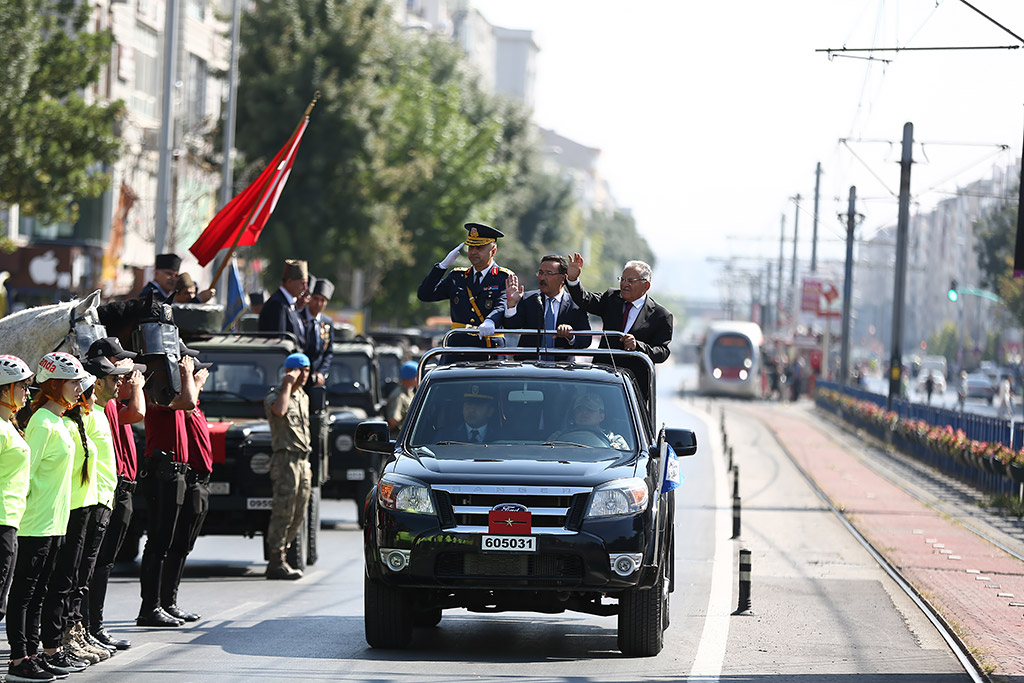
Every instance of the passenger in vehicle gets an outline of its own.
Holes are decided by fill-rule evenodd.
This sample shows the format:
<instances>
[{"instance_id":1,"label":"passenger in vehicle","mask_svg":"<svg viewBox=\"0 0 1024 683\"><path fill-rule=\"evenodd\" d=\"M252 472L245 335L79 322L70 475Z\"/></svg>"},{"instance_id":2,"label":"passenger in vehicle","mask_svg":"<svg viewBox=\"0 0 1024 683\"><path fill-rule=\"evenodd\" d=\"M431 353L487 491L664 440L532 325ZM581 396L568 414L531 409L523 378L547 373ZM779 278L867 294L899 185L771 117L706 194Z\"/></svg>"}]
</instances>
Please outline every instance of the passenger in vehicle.
<instances>
[{"instance_id":1,"label":"passenger in vehicle","mask_svg":"<svg viewBox=\"0 0 1024 683\"><path fill-rule=\"evenodd\" d=\"M443 428L438 435L437 441L453 441L471 443L490 443L499 439L500 427L491 420L495 413L494 396L482 393L477 385L473 385L469 391L465 393L462 405L462 420L458 423L447 428Z\"/></svg>"},{"instance_id":2,"label":"passenger in vehicle","mask_svg":"<svg viewBox=\"0 0 1024 683\"><path fill-rule=\"evenodd\" d=\"M576 441L572 437L574 433L588 432L598 434L606 440L609 446L618 450L629 450L629 446L622 436L606 430L601 426L606 417L604 401L594 393L588 392L577 397L574 402L567 427L549 437L549 441L569 440Z\"/></svg>"}]
</instances>

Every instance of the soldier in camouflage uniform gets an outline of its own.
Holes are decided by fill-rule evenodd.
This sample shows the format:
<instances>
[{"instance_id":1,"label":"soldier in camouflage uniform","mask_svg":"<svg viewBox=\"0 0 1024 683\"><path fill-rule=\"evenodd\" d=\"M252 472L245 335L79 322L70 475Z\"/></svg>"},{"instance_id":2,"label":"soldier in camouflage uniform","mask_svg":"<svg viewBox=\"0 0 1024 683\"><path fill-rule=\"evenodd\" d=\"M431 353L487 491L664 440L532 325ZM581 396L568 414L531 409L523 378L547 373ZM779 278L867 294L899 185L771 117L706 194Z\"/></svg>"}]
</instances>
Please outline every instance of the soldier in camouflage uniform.
<instances>
[{"instance_id":1,"label":"soldier in camouflage uniform","mask_svg":"<svg viewBox=\"0 0 1024 683\"><path fill-rule=\"evenodd\" d=\"M310 362L305 353L293 353L286 358L280 385L270 390L264 402L271 433L273 453L270 468L270 476L273 483L273 500L271 516L266 536L269 555L265 578L275 580L294 580L302 577L302 572L289 566L285 559L288 545L298 532L305 517L311 491L311 470L309 460L311 446L309 397L303 389L309 377Z\"/></svg>"}]
</instances>

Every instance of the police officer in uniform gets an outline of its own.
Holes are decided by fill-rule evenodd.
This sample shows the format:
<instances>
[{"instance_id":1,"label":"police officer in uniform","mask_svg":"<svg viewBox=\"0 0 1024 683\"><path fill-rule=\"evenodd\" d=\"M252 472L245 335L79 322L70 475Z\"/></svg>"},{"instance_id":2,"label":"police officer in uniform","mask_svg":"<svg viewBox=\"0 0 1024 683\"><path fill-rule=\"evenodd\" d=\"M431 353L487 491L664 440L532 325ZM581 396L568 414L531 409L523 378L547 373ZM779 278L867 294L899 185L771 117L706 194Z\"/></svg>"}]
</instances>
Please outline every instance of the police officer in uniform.
<instances>
[{"instance_id":1,"label":"police officer in uniform","mask_svg":"<svg viewBox=\"0 0 1024 683\"><path fill-rule=\"evenodd\" d=\"M139 293L138 298L144 298L151 292L158 301L168 301L175 291L179 273L178 273L182 260L176 254L167 253L156 255L153 279L145 285Z\"/></svg>"},{"instance_id":2,"label":"police officer in uniform","mask_svg":"<svg viewBox=\"0 0 1024 683\"><path fill-rule=\"evenodd\" d=\"M490 337L494 332L494 322L486 318L491 311L504 309L506 293L506 280L513 272L496 264L494 259L497 249L497 239L505 236L501 231L480 223L468 223L464 226L469 234L465 242L471 267L453 270L445 276L446 271L456 262L463 244L458 245L439 263L432 268L418 288L418 298L423 302L449 300L452 328L479 327L479 340L474 340L469 334L456 342L461 346L503 346L501 338Z\"/></svg>"},{"instance_id":3,"label":"police officer in uniform","mask_svg":"<svg viewBox=\"0 0 1024 683\"><path fill-rule=\"evenodd\" d=\"M333 342L333 320L322 312L333 295L335 287L332 282L323 278L317 278L315 284L310 287L311 296L306 308L308 314L306 326L306 336L305 351L311 362L309 383L313 385L320 386L324 385L328 376L333 356L332 348Z\"/></svg>"}]
</instances>

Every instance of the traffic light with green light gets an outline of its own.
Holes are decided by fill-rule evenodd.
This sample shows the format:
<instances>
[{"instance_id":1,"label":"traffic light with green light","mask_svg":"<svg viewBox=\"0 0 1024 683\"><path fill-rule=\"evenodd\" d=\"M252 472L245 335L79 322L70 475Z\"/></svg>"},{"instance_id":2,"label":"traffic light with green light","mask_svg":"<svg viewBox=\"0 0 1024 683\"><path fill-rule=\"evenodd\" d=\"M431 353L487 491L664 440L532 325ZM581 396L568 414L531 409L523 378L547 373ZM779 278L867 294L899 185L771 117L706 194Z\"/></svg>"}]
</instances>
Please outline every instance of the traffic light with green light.
<instances>
[{"instance_id":1,"label":"traffic light with green light","mask_svg":"<svg viewBox=\"0 0 1024 683\"><path fill-rule=\"evenodd\" d=\"M958 283L956 279L952 279L947 294L948 299L952 302L957 302L959 297L958 290Z\"/></svg>"}]
</instances>

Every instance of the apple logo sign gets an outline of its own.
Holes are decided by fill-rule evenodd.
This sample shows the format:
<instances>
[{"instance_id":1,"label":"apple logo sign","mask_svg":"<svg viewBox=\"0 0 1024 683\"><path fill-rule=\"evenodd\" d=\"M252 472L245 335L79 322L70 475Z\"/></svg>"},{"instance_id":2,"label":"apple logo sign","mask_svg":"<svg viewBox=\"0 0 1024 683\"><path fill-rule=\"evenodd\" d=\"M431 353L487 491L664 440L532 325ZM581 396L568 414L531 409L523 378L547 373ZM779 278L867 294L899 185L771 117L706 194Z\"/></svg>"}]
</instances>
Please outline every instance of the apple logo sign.
<instances>
[{"instance_id":1,"label":"apple logo sign","mask_svg":"<svg viewBox=\"0 0 1024 683\"><path fill-rule=\"evenodd\" d=\"M57 271L59 260L54 254L52 250L48 250L43 254L32 258L29 263L29 274L34 283L46 285L54 285L58 279L58 271Z\"/></svg>"}]
</instances>

